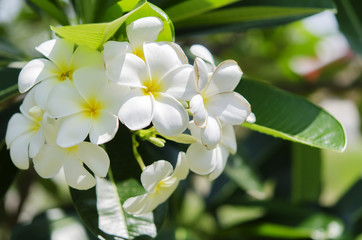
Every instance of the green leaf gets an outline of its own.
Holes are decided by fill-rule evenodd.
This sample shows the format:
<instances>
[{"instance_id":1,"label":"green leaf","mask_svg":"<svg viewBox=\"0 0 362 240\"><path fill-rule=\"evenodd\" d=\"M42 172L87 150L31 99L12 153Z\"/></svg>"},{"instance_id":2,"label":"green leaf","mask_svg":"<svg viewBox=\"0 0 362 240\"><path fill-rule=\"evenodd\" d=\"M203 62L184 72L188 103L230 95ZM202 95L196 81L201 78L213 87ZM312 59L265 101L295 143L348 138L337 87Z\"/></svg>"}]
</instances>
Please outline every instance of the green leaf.
<instances>
[{"instance_id":1,"label":"green leaf","mask_svg":"<svg viewBox=\"0 0 362 240\"><path fill-rule=\"evenodd\" d=\"M342 151L345 149L346 143L345 133L342 126L334 117L324 110L303 98L279 89L263 82L250 80L246 79L242 79L236 90L244 96L249 102L256 117L256 124L244 123L243 126L263 133L289 140L320 148Z\"/></svg>"},{"instance_id":2,"label":"green leaf","mask_svg":"<svg viewBox=\"0 0 362 240\"><path fill-rule=\"evenodd\" d=\"M333 2L329 0L313 1L307 1L299 0L295 1L275 0L244 0L227 6L220 9L216 9L196 16L179 20L179 21L172 19L177 30L177 35L187 35L195 33L199 34L202 33L225 31L238 31L258 27L267 27L287 23L314 14L327 10L333 10L334 8Z\"/></svg>"},{"instance_id":3,"label":"green leaf","mask_svg":"<svg viewBox=\"0 0 362 240\"><path fill-rule=\"evenodd\" d=\"M337 7L338 11L336 16L339 23L340 30L344 33L351 46L354 50L360 54L362 54L362 2L359 0L335 0Z\"/></svg>"},{"instance_id":4,"label":"green leaf","mask_svg":"<svg viewBox=\"0 0 362 240\"><path fill-rule=\"evenodd\" d=\"M68 39L79 45L85 45L93 49L100 49L104 43L110 39L125 22L126 25L140 18L148 16L157 16L161 18L164 23L164 27L163 31L159 34L158 41L173 41L173 26L171 22L163 11L155 6L151 4L146 2L139 7L133 10L122 16L124 12L120 12L120 17L112 21L107 23L85 24L72 26L56 27L51 27L52 30L58 35L66 39Z\"/></svg>"},{"instance_id":5,"label":"green leaf","mask_svg":"<svg viewBox=\"0 0 362 240\"><path fill-rule=\"evenodd\" d=\"M108 40L114 35L119 28L125 21L129 14L127 14L111 22L107 23L85 24L72 26L56 27L51 26L51 29L58 35L75 43L79 45L85 45L93 49L98 49Z\"/></svg>"},{"instance_id":6,"label":"green leaf","mask_svg":"<svg viewBox=\"0 0 362 240\"><path fill-rule=\"evenodd\" d=\"M216 0L190 0L188 1L184 1L172 6L166 10L166 12L172 20L173 21L179 21L196 16L214 9L220 8L222 7L238 1L239 0L226 0L222 1Z\"/></svg>"},{"instance_id":7,"label":"green leaf","mask_svg":"<svg viewBox=\"0 0 362 240\"><path fill-rule=\"evenodd\" d=\"M292 198L293 202L298 203L314 203L318 202L321 190L321 179L322 163L321 150L319 149L296 143L294 143L292 148L293 152L292 179Z\"/></svg>"},{"instance_id":8,"label":"green leaf","mask_svg":"<svg viewBox=\"0 0 362 240\"><path fill-rule=\"evenodd\" d=\"M229 157L229 161L225 168L225 172L229 178L233 180L238 186L256 198L261 199L266 197L263 191L263 185L261 181L255 173L253 169L244 161L240 155L236 154L236 155Z\"/></svg>"},{"instance_id":9,"label":"green leaf","mask_svg":"<svg viewBox=\"0 0 362 240\"><path fill-rule=\"evenodd\" d=\"M59 22L60 24L65 25L69 25L69 22L67 17L55 4L48 0L30 0L31 2L40 8L44 11L50 16Z\"/></svg>"},{"instance_id":10,"label":"green leaf","mask_svg":"<svg viewBox=\"0 0 362 240\"><path fill-rule=\"evenodd\" d=\"M119 238L126 239L136 239L142 236L155 237L159 228L164 220L166 209L164 204L159 206L154 212L141 216L134 216L129 214L124 211L122 205L124 201L130 197L136 196L144 193L145 191L139 182L141 170L133 156L131 137L130 131L125 126L121 126L115 138L105 145L108 154L111 160L111 167L107 178L96 178L97 182L96 187L86 191L82 191L70 189L72 199L77 210L83 221L95 236L101 236L105 239L115 239ZM147 156L146 152L142 151L142 157ZM151 159L144 159L148 163Z\"/></svg>"}]
</instances>

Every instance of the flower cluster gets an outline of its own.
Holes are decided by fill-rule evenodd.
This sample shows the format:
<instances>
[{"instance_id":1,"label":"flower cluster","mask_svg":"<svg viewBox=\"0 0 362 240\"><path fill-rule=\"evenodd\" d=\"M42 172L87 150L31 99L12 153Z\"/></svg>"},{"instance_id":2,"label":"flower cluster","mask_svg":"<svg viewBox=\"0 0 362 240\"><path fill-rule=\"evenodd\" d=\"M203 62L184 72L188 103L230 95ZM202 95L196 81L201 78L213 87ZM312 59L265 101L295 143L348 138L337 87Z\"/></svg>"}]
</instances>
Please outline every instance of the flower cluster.
<instances>
[{"instance_id":1,"label":"flower cluster","mask_svg":"<svg viewBox=\"0 0 362 240\"><path fill-rule=\"evenodd\" d=\"M236 141L232 125L239 125L246 121L253 121L249 103L239 94L234 91L243 73L235 61L227 60L216 66L210 52L202 45L195 45L190 49L196 58L193 65L188 64L188 60L180 46L172 42L155 42L163 26L162 21L155 17L147 17L136 20L127 26L128 42L109 41L104 44L102 53L84 46L77 46L66 39L55 39L47 41L36 48L45 58L35 59L27 63L20 73L18 83L20 92L27 94L20 108L21 113L17 113L10 119L6 135L6 143L10 151L11 159L18 168L27 169L31 158L37 174L45 178L52 178L63 167L67 185L77 189L88 189L94 186L96 182L94 176L105 177L108 171L110 160L104 149L99 146L111 140L115 136L120 122L131 130L140 132L152 125L148 130L165 138L157 138L152 134L146 139L161 147L164 143L165 139L175 140L185 138L186 134L191 133L188 137L190 145L186 153L180 152L175 170L169 162L160 160L146 167L140 159L139 163L142 169L141 182L147 193L129 199L123 204L126 211L138 215L148 213L169 197L177 186L180 180L185 179L189 171L206 176L211 180L217 178L223 171L229 154L236 152Z\"/></svg>"}]
</instances>

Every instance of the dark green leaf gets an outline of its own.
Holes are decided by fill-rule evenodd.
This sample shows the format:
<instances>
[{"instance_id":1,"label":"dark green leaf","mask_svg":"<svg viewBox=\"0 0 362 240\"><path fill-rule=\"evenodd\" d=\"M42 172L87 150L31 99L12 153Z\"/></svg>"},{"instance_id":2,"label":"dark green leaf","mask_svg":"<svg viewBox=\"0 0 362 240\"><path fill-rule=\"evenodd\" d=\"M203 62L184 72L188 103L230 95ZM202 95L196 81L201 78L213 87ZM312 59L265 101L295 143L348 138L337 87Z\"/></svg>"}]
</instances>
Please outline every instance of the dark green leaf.
<instances>
[{"instance_id":1,"label":"dark green leaf","mask_svg":"<svg viewBox=\"0 0 362 240\"><path fill-rule=\"evenodd\" d=\"M292 178L292 200L296 203L314 203L318 202L321 189L321 175L322 165L321 150L319 149L296 143L293 143L293 155Z\"/></svg>"},{"instance_id":2,"label":"dark green leaf","mask_svg":"<svg viewBox=\"0 0 362 240\"><path fill-rule=\"evenodd\" d=\"M199 34L201 33L233 31L238 31L258 27L265 27L283 24L299 19L327 10L333 10L334 8L333 4L330 0L314 1L307 1L299 0L295 1L275 0L244 0L227 6L220 9L216 9L199 15L177 21L171 18L177 30L177 35L187 35L195 33Z\"/></svg>"},{"instance_id":3,"label":"dark green leaf","mask_svg":"<svg viewBox=\"0 0 362 240\"><path fill-rule=\"evenodd\" d=\"M4 61L3 60L3 59L7 59L8 61L23 60L24 56L24 53L16 47L10 42L1 37L0 38L0 62Z\"/></svg>"},{"instance_id":4,"label":"dark green leaf","mask_svg":"<svg viewBox=\"0 0 362 240\"><path fill-rule=\"evenodd\" d=\"M193 17L201 14L230 4L238 1L240 0L226 0L222 1L216 0L191 0L187 1L184 1L174 5L172 7L168 8L166 12L169 16L174 22Z\"/></svg>"},{"instance_id":5,"label":"dark green leaf","mask_svg":"<svg viewBox=\"0 0 362 240\"><path fill-rule=\"evenodd\" d=\"M67 17L62 10L60 10L55 4L48 0L30 0L31 2L40 8L50 16L56 20L61 24L64 25L69 25L69 22Z\"/></svg>"},{"instance_id":6,"label":"dark green leaf","mask_svg":"<svg viewBox=\"0 0 362 240\"><path fill-rule=\"evenodd\" d=\"M97 178L97 182L96 187L86 191L82 191L71 189L71 195L77 210L83 221L96 236L100 235L105 239L115 239L119 238L126 239L133 239L142 236L155 237L165 217L165 205L161 205L152 213L136 217L125 212L122 206L123 202L130 197L142 194L144 190L139 181L141 171L133 155L131 137L130 131L126 127L121 126L116 136L113 140L106 144L107 151L111 160L111 167L108 177L103 179ZM142 156L147 156L144 151L141 151Z\"/></svg>"},{"instance_id":7,"label":"dark green leaf","mask_svg":"<svg viewBox=\"0 0 362 240\"><path fill-rule=\"evenodd\" d=\"M340 30L345 34L351 46L357 53L362 54L362 2L359 0L335 0L337 7L338 12L336 16L339 23Z\"/></svg>"},{"instance_id":8,"label":"dark green leaf","mask_svg":"<svg viewBox=\"0 0 362 240\"><path fill-rule=\"evenodd\" d=\"M340 123L331 115L321 108L303 98L276 88L268 84L259 81L255 81L246 79L242 79L237 89L249 102L256 117L256 124L245 123L242 125L248 128L262 132L270 135L320 148L333 149L331 150L342 151L345 149L346 141L344 130Z\"/></svg>"},{"instance_id":9,"label":"dark green leaf","mask_svg":"<svg viewBox=\"0 0 362 240\"><path fill-rule=\"evenodd\" d=\"M18 77L19 74L21 69L11 68L4 68L0 69L0 111L8 106L4 106L2 105L7 104L3 101L8 98L8 97L17 93L18 93L18 89L17 85Z\"/></svg>"}]
</instances>

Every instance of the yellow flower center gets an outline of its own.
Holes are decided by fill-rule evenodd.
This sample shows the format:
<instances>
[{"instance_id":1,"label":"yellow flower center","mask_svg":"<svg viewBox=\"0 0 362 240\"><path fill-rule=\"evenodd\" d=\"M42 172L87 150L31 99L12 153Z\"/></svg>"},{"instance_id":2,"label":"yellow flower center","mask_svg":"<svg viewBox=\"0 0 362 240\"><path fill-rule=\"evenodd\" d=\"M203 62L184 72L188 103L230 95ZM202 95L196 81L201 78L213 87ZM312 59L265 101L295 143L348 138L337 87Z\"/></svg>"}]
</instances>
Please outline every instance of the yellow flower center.
<instances>
[{"instance_id":1,"label":"yellow flower center","mask_svg":"<svg viewBox=\"0 0 362 240\"><path fill-rule=\"evenodd\" d=\"M63 81L67 79L67 78L72 81L73 80L72 76L73 74L73 70L67 70L69 71L62 72L60 76L60 80Z\"/></svg>"},{"instance_id":2,"label":"yellow flower center","mask_svg":"<svg viewBox=\"0 0 362 240\"><path fill-rule=\"evenodd\" d=\"M99 115L99 111L102 109L102 105L98 102L96 100L92 100L85 104L84 108L86 113L87 117L91 117L95 118Z\"/></svg>"},{"instance_id":3,"label":"yellow flower center","mask_svg":"<svg viewBox=\"0 0 362 240\"><path fill-rule=\"evenodd\" d=\"M161 92L162 87L160 82L151 79L143 82L143 86L147 87L144 89L143 90L144 94L147 95L151 94L152 93L156 98L157 93L160 92Z\"/></svg>"},{"instance_id":4,"label":"yellow flower center","mask_svg":"<svg viewBox=\"0 0 362 240\"><path fill-rule=\"evenodd\" d=\"M133 52L135 55L139 57L145 61L144 53L142 49L143 48L135 48Z\"/></svg>"}]
</instances>

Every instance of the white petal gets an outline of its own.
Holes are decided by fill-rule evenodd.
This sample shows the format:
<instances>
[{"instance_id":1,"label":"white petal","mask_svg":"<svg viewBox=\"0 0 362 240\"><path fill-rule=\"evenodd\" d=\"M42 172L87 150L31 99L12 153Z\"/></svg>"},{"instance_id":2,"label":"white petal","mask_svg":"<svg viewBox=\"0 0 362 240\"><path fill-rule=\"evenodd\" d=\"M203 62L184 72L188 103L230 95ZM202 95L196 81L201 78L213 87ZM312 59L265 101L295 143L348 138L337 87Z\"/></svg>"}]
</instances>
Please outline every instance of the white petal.
<instances>
[{"instance_id":1,"label":"white petal","mask_svg":"<svg viewBox=\"0 0 362 240\"><path fill-rule=\"evenodd\" d=\"M15 113L10 119L8 123L5 139L5 141L8 147L9 148L13 141L18 137L25 134L30 131L34 126L34 122L27 118L23 115L19 113Z\"/></svg>"},{"instance_id":2,"label":"white petal","mask_svg":"<svg viewBox=\"0 0 362 240\"><path fill-rule=\"evenodd\" d=\"M43 145L45 141L45 139L43 129L41 126L38 131L32 136L29 145L29 157L32 158L38 153L40 149Z\"/></svg>"},{"instance_id":3,"label":"white petal","mask_svg":"<svg viewBox=\"0 0 362 240\"><path fill-rule=\"evenodd\" d=\"M34 119L29 114L30 109L37 105L35 101L35 88L33 89L31 89L26 95L21 105L20 104L20 109L21 113L30 119Z\"/></svg>"},{"instance_id":4,"label":"white petal","mask_svg":"<svg viewBox=\"0 0 362 240\"><path fill-rule=\"evenodd\" d=\"M54 176L58 173L60 169L63 165L65 161L67 154L67 150L60 147L56 145L50 144L46 144L41 147L41 148L38 154L33 158L34 166L34 167L36 171L41 177L46 178L50 178Z\"/></svg>"},{"instance_id":5,"label":"white petal","mask_svg":"<svg viewBox=\"0 0 362 240\"><path fill-rule=\"evenodd\" d=\"M82 162L78 159L74 153L69 155L65 162L64 167L64 172L67 184L73 188L81 190L86 190L94 186L95 186L96 181L94 177L84 168Z\"/></svg>"},{"instance_id":6,"label":"white petal","mask_svg":"<svg viewBox=\"0 0 362 240\"><path fill-rule=\"evenodd\" d=\"M105 62L106 68L107 68L110 63L116 58L127 53L132 53L131 47L130 46L128 42L109 41L104 44L103 57Z\"/></svg>"},{"instance_id":7,"label":"white petal","mask_svg":"<svg viewBox=\"0 0 362 240\"><path fill-rule=\"evenodd\" d=\"M184 63L184 60L182 56L183 52L177 48L172 45L165 42L159 42L155 43L144 43L144 53L147 65L148 65L153 80L159 80L163 78L167 72L168 72Z\"/></svg>"},{"instance_id":8,"label":"white petal","mask_svg":"<svg viewBox=\"0 0 362 240\"><path fill-rule=\"evenodd\" d=\"M79 159L83 162L91 169L94 174L100 177L105 177L107 174L109 168L110 162L109 158L107 154L104 149L94 144L87 142L83 142L78 145L78 155Z\"/></svg>"},{"instance_id":9,"label":"white petal","mask_svg":"<svg viewBox=\"0 0 362 240\"><path fill-rule=\"evenodd\" d=\"M31 137L33 135L32 131L22 135L16 138L12 143L10 147L10 156L15 166L19 168L20 169L28 169L29 167L29 161L28 148Z\"/></svg>"},{"instance_id":10,"label":"white petal","mask_svg":"<svg viewBox=\"0 0 362 240\"><path fill-rule=\"evenodd\" d=\"M75 71L73 74L73 79L74 85L79 93L83 98L84 99L89 102L94 102L101 93L102 93L108 82L104 70L102 69L89 66L90 67L85 67Z\"/></svg>"},{"instance_id":11,"label":"white petal","mask_svg":"<svg viewBox=\"0 0 362 240\"><path fill-rule=\"evenodd\" d=\"M221 136L221 126L219 122L214 116L210 115L209 114L206 127L201 129L201 138L202 144L206 146L207 149L211 149L215 148L218 143L220 142Z\"/></svg>"},{"instance_id":12,"label":"white petal","mask_svg":"<svg viewBox=\"0 0 362 240\"><path fill-rule=\"evenodd\" d=\"M207 150L202 144L198 143L194 143L189 146L189 147L186 152L186 155L188 163L190 170L196 173L201 175L205 175L211 173L215 168L216 162L215 164L214 150Z\"/></svg>"},{"instance_id":13,"label":"white petal","mask_svg":"<svg viewBox=\"0 0 362 240\"><path fill-rule=\"evenodd\" d=\"M49 94L48 103L48 111L51 117L58 118L71 115L79 112L83 111L86 104L85 100L81 96L76 89L68 85L64 84L57 84L52 90Z\"/></svg>"},{"instance_id":14,"label":"white petal","mask_svg":"<svg viewBox=\"0 0 362 240\"><path fill-rule=\"evenodd\" d=\"M153 190L161 180L171 175L173 169L172 165L168 162L164 160L159 160L148 166L144 169L141 175L141 183L148 193L149 192L153 191Z\"/></svg>"},{"instance_id":15,"label":"white petal","mask_svg":"<svg viewBox=\"0 0 362 240\"><path fill-rule=\"evenodd\" d=\"M64 147L64 148L71 147L80 143L86 138L90 130L91 124L91 118L87 117L82 113L78 113L64 118L61 123L58 134L56 142L59 146Z\"/></svg>"},{"instance_id":16,"label":"white petal","mask_svg":"<svg viewBox=\"0 0 362 240\"><path fill-rule=\"evenodd\" d=\"M90 141L94 144L102 144L107 142L111 140L115 135L118 129L118 120L117 116L116 116L104 111L99 111L92 119L92 123L89 135L90 139Z\"/></svg>"},{"instance_id":17,"label":"white petal","mask_svg":"<svg viewBox=\"0 0 362 240\"><path fill-rule=\"evenodd\" d=\"M125 211L129 213L137 216L138 215L142 215L147 213L145 207L150 204L150 200L148 196L150 196L148 194L144 194L139 196L129 198L124 202L123 207Z\"/></svg>"},{"instance_id":18,"label":"white petal","mask_svg":"<svg viewBox=\"0 0 362 240\"><path fill-rule=\"evenodd\" d=\"M20 93L23 93L27 91L33 86L37 83L46 79L50 78L55 77L60 73L60 69L53 63L46 59L34 59L26 64L19 74L18 83L18 85Z\"/></svg>"},{"instance_id":19,"label":"white petal","mask_svg":"<svg viewBox=\"0 0 362 240\"><path fill-rule=\"evenodd\" d=\"M43 54L46 57L56 64L60 69L65 70L69 70L67 69L70 64L72 57L74 48L74 44L71 42L67 40L63 39L53 39L48 41L47 41L36 47L36 50Z\"/></svg>"},{"instance_id":20,"label":"white petal","mask_svg":"<svg viewBox=\"0 0 362 240\"><path fill-rule=\"evenodd\" d=\"M137 48L142 49L142 44L145 42L152 42L156 40L160 31L161 31L163 27L163 23L159 18L155 17L145 17L137 20L133 22L127 26L127 35L130 43L134 51Z\"/></svg>"},{"instance_id":21,"label":"white petal","mask_svg":"<svg viewBox=\"0 0 362 240\"><path fill-rule=\"evenodd\" d=\"M204 61L199 58L196 58L194 64L196 79L197 83L198 91L202 91L208 84L209 80L209 72L206 65Z\"/></svg>"},{"instance_id":22,"label":"white petal","mask_svg":"<svg viewBox=\"0 0 362 240\"><path fill-rule=\"evenodd\" d=\"M190 100L192 96L193 96L197 93L195 80L193 74L193 69L191 65L182 65L169 72L164 76L162 80L162 84L163 92L172 96L177 99L182 100Z\"/></svg>"},{"instance_id":23,"label":"white petal","mask_svg":"<svg viewBox=\"0 0 362 240\"><path fill-rule=\"evenodd\" d=\"M192 45L190 49L191 53L197 57L198 57L210 63L214 66L215 66L214 60L212 55L208 49L202 45L198 44L194 44L196 45Z\"/></svg>"},{"instance_id":24,"label":"white petal","mask_svg":"<svg viewBox=\"0 0 362 240\"><path fill-rule=\"evenodd\" d=\"M35 86L34 89L34 95L36 104L42 109L47 109L48 100L49 94L53 88L59 81L55 78L51 78L44 81L43 81Z\"/></svg>"},{"instance_id":25,"label":"white petal","mask_svg":"<svg viewBox=\"0 0 362 240\"><path fill-rule=\"evenodd\" d=\"M125 98L130 91L130 88L126 86L122 86L113 82L109 81L104 90L98 97L98 102L100 102L102 106L102 109L114 115L118 115L121 106L125 100Z\"/></svg>"},{"instance_id":26,"label":"white petal","mask_svg":"<svg viewBox=\"0 0 362 240\"><path fill-rule=\"evenodd\" d=\"M189 172L189 168L188 163L186 156L184 152L179 152L177 160L177 163L174 171L172 175L172 177L175 177L179 180L177 181L182 180L186 178Z\"/></svg>"},{"instance_id":27,"label":"white petal","mask_svg":"<svg viewBox=\"0 0 362 240\"><path fill-rule=\"evenodd\" d=\"M218 65L218 66L213 73L208 87L205 92L205 93L207 97L212 96L218 93L221 93L233 91L238 84L242 75L242 72L240 68L236 62L232 60L226 60Z\"/></svg>"},{"instance_id":28,"label":"white petal","mask_svg":"<svg viewBox=\"0 0 362 240\"><path fill-rule=\"evenodd\" d=\"M188 114L182 104L172 97L166 94L158 93L154 103L154 114L152 122L155 127L160 134L166 136L174 136L182 133L187 127L189 120Z\"/></svg>"},{"instance_id":29,"label":"white petal","mask_svg":"<svg viewBox=\"0 0 362 240\"><path fill-rule=\"evenodd\" d=\"M121 107L119 113L119 117L120 121L126 125L129 129L134 130L138 130L148 126L150 124L153 117L154 101L152 95L143 95L142 90L138 89L133 89L129 93L125 102Z\"/></svg>"},{"instance_id":30,"label":"white petal","mask_svg":"<svg viewBox=\"0 0 362 240\"><path fill-rule=\"evenodd\" d=\"M193 120L191 121L190 121L188 125L188 129L190 130L192 137L193 137L199 141L200 143L201 141L201 129L198 127L197 126Z\"/></svg>"},{"instance_id":31,"label":"white petal","mask_svg":"<svg viewBox=\"0 0 362 240\"><path fill-rule=\"evenodd\" d=\"M222 145L226 147L230 153L235 154L237 149L237 145L236 140L234 129L232 125L223 125L222 128L222 137L221 141Z\"/></svg>"},{"instance_id":32,"label":"white petal","mask_svg":"<svg viewBox=\"0 0 362 240\"><path fill-rule=\"evenodd\" d=\"M146 66L144 61L140 58L133 54L129 54L122 55L116 58L107 65L106 74L109 79L122 85L125 85L131 87L142 87L141 83L144 78L149 78Z\"/></svg>"},{"instance_id":33,"label":"white petal","mask_svg":"<svg viewBox=\"0 0 362 240\"><path fill-rule=\"evenodd\" d=\"M234 92L225 93L217 94L212 97L207 101L206 105L206 109L216 115L222 123L234 125L239 125L243 123L251 112L250 105L245 98L244 98L239 94Z\"/></svg>"},{"instance_id":34,"label":"white petal","mask_svg":"<svg viewBox=\"0 0 362 240\"><path fill-rule=\"evenodd\" d=\"M214 149L215 154L216 158L215 164L216 163L215 169L208 175L208 179L211 181L216 179L216 178L220 176L220 175L223 171L225 167L229 153L224 147L220 146L219 146Z\"/></svg>"},{"instance_id":35,"label":"white petal","mask_svg":"<svg viewBox=\"0 0 362 240\"><path fill-rule=\"evenodd\" d=\"M193 115L193 120L195 123L199 128L203 128L206 126L208 117L208 113L204 105L203 97L199 94L198 94L193 97L192 98L190 102L190 109Z\"/></svg>"},{"instance_id":36,"label":"white petal","mask_svg":"<svg viewBox=\"0 0 362 240\"><path fill-rule=\"evenodd\" d=\"M88 66L99 67L104 68L104 64L102 55L99 51L91 49L85 46L79 46L75 51L72 57L70 69L76 70L77 69Z\"/></svg>"}]
</instances>

